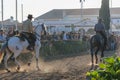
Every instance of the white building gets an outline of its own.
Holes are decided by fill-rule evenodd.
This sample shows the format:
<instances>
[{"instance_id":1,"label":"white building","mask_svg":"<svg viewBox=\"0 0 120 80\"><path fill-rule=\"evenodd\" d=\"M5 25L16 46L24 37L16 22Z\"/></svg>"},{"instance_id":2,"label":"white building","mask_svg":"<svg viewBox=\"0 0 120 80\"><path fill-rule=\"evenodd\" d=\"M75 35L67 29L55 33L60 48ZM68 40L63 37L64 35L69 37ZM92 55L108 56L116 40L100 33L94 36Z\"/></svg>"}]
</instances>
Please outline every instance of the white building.
<instances>
[{"instance_id":1,"label":"white building","mask_svg":"<svg viewBox=\"0 0 120 80\"><path fill-rule=\"evenodd\" d=\"M83 28L87 31L90 28L94 28L94 26L97 22L97 21L99 14L99 8L89 8L87 9L83 9L82 12L83 14L81 18L81 10L79 9L54 9L34 19L37 20L42 23L45 23L47 26L50 33L57 32L65 31L68 32L74 30L72 31L77 31L81 28ZM110 9L111 17L111 22L113 27L118 29L119 27L120 29L120 8L112 8ZM74 26L74 28L70 27L73 26Z\"/></svg>"}]
</instances>

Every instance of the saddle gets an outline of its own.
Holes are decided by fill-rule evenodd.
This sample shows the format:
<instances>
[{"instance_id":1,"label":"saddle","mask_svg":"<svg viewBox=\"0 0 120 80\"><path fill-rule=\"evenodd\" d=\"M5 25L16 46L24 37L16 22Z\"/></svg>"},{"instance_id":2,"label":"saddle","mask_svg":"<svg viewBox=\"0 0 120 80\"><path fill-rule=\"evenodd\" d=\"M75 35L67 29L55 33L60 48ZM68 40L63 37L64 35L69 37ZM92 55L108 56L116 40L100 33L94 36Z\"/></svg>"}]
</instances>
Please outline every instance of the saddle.
<instances>
[{"instance_id":1,"label":"saddle","mask_svg":"<svg viewBox=\"0 0 120 80\"><path fill-rule=\"evenodd\" d=\"M20 34L21 40L24 41L26 40L24 39L36 41L36 37L33 33L23 32L21 33Z\"/></svg>"}]
</instances>

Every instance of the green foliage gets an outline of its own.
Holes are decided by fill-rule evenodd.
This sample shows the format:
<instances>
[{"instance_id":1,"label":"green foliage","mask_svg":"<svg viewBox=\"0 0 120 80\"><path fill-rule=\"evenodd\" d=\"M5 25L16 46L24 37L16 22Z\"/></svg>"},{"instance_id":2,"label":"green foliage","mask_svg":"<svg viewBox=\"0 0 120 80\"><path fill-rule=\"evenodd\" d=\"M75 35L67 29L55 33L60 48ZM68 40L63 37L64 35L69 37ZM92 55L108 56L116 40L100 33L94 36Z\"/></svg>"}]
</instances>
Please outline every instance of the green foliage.
<instances>
[{"instance_id":1,"label":"green foliage","mask_svg":"<svg viewBox=\"0 0 120 80\"><path fill-rule=\"evenodd\" d=\"M50 43L46 42L47 43L42 43L43 45L41 48L40 52L41 56L45 57L50 56L64 55L75 54L79 54L79 53L87 50L88 48L89 50L89 46L88 42L82 41L54 41Z\"/></svg>"},{"instance_id":2,"label":"green foliage","mask_svg":"<svg viewBox=\"0 0 120 80\"><path fill-rule=\"evenodd\" d=\"M120 57L111 56L113 57L108 57L103 59L103 62L105 63L100 63L99 65L99 69L88 72L87 73L86 75L92 78L90 79L93 80L120 80Z\"/></svg>"}]
</instances>

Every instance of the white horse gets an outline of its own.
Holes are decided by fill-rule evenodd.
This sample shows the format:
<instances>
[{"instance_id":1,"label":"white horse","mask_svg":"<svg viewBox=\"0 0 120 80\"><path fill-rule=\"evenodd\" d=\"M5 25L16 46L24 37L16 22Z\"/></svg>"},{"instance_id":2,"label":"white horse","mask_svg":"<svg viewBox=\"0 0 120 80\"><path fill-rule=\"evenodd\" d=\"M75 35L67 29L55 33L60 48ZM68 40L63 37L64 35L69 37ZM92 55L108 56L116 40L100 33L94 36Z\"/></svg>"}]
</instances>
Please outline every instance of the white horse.
<instances>
[{"instance_id":1,"label":"white horse","mask_svg":"<svg viewBox=\"0 0 120 80\"><path fill-rule=\"evenodd\" d=\"M25 41L21 41L19 37L14 36L10 38L7 43L8 43L7 47L9 47L5 49L6 55L3 57L4 61L5 69L9 72L11 71L8 69L8 65L7 64L8 60L13 53L13 58L15 62L17 65L17 71L21 70L20 69L20 64L17 60L16 58L22 53L25 53L32 52L26 49L27 48L29 44L27 40L25 38ZM41 33L41 31L45 31L45 27L44 29L45 26L42 24L38 24L38 25L34 27L34 31L36 38L34 49L36 49L31 53L35 53L36 61L36 67L39 71L40 69L38 63L39 56L39 52L41 47L40 39ZM1 59L1 55L0 57Z\"/></svg>"}]
</instances>

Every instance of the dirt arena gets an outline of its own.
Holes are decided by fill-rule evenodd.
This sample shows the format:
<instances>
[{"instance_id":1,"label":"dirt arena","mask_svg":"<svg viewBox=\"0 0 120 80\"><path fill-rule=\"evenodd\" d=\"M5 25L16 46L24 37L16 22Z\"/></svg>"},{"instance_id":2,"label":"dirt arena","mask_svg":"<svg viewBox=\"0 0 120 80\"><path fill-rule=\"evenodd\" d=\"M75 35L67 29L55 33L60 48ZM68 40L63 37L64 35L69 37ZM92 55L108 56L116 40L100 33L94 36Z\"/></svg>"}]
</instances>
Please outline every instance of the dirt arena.
<instances>
[{"instance_id":1,"label":"dirt arena","mask_svg":"<svg viewBox=\"0 0 120 80\"><path fill-rule=\"evenodd\" d=\"M41 71L37 71L35 67L35 60L33 60L31 66L29 67L26 65L22 65L21 68L20 72L16 72L15 69L17 68L13 67L9 69L11 69L11 72L7 73L6 71L5 73L5 70L0 69L0 80L86 80L86 72L91 68L90 59L91 61L90 54L87 52L77 55L72 55L68 57L64 56L59 56L59 58L56 57L55 59L50 59L45 61L41 60L39 61L39 65L41 69ZM116 52L110 51L106 51L105 54L105 56L110 56L114 54Z\"/></svg>"}]
</instances>

